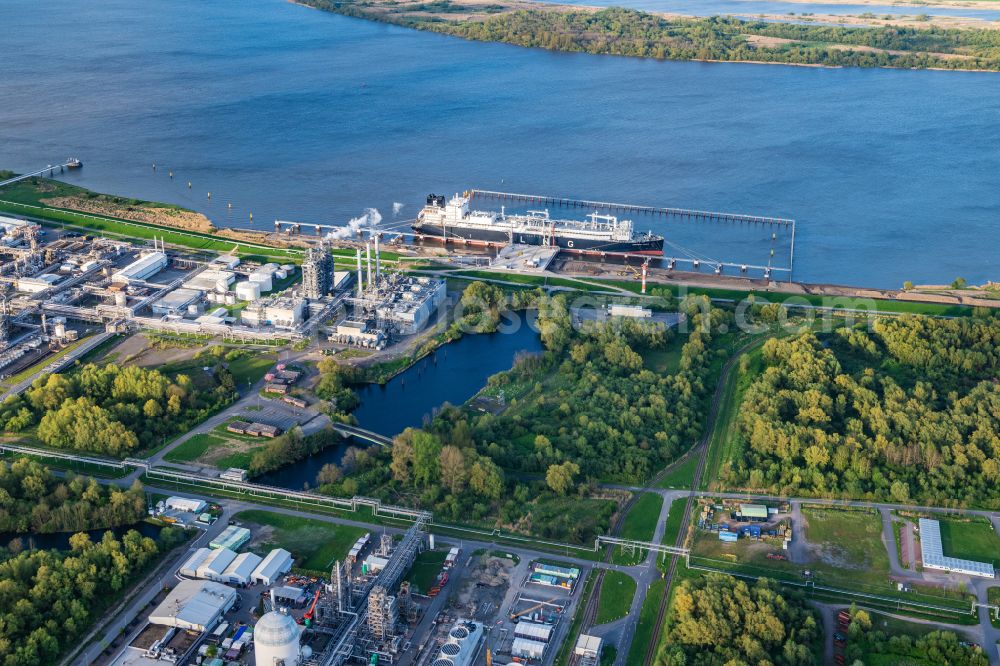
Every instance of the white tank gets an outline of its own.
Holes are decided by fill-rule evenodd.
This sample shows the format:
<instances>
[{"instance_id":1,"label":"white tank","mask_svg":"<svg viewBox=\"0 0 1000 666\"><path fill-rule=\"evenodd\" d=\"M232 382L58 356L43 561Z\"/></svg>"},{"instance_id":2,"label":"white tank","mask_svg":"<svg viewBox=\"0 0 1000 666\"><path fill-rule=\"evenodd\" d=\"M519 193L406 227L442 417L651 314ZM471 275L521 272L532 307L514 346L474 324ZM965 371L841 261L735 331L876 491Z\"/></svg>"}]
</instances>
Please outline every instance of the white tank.
<instances>
[{"instance_id":1,"label":"white tank","mask_svg":"<svg viewBox=\"0 0 1000 666\"><path fill-rule=\"evenodd\" d=\"M116 306L123 307L127 305L127 295L123 292L116 292L114 297L114 301Z\"/></svg>"},{"instance_id":2,"label":"white tank","mask_svg":"<svg viewBox=\"0 0 1000 666\"><path fill-rule=\"evenodd\" d=\"M286 666L299 666L301 653L300 644L300 629L291 616L281 612L271 611L262 616L255 626L253 634L255 659L256 666L274 666L280 663Z\"/></svg>"}]
</instances>

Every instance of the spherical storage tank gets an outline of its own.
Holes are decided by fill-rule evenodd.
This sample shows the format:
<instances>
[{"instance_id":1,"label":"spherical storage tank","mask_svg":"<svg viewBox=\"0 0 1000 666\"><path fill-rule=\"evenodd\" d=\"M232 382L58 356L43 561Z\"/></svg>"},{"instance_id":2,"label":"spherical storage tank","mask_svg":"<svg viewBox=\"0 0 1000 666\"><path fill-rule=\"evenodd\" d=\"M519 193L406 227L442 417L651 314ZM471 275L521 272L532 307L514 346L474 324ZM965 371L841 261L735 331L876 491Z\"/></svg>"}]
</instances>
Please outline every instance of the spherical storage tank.
<instances>
[{"instance_id":1,"label":"spherical storage tank","mask_svg":"<svg viewBox=\"0 0 1000 666\"><path fill-rule=\"evenodd\" d=\"M274 666L279 663L288 666L297 666L300 662L300 629L292 617L284 613L272 611L262 616L254 628L254 642L255 662L256 666Z\"/></svg>"}]
</instances>

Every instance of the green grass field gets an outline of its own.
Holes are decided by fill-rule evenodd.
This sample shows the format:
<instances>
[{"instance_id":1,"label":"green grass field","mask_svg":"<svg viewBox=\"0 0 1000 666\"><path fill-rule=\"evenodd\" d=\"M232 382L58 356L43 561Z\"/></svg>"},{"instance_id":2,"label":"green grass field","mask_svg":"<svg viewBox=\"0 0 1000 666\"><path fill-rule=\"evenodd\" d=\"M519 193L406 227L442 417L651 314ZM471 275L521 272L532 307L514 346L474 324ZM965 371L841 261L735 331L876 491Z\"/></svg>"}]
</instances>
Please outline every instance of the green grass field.
<instances>
[{"instance_id":1,"label":"green grass field","mask_svg":"<svg viewBox=\"0 0 1000 666\"><path fill-rule=\"evenodd\" d=\"M740 372L739 367L734 367L724 390L714 429L708 444L707 461L700 485L701 489L715 489L718 485L720 470L734 459L738 451L739 444L736 419L743 396L755 377L761 372L763 363L761 350L759 346L746 353L749 363L746 372Z\"/></svg>"},{"instance_id":2,"label":"green grass field","mask_svg":"<svg viewBox=\"0 0 1000 666\"><path fill-rule=\"evenodd\" d=\"M664 580L658 578L650 585L643 603L638 622L630 647L626 664L631 665L642 664L649 644L654 632L660 604L662 600L666 584Z\"/></svg>"},{"instance_id":3,"label":"green grass field","mask_svg":"<svg viewBox=\"0 0 1000 666\"><path fill-rule=\"evenodd\" d=\"M694 479L694 475L699 461L698 455L690 455L684 461L680 463L664 476L655 486L659 488L680 489L690 489Z\"/></svg>"},{"instance_id":4,"label":"green grass field","mask_svg":"<svg viewBox=\"0 0 1000 666\"><path fill-rule=\"evenodd\" d=\"M642 493L624 519L619 536L622 538L640 541L652 541L662 507L663 500L661 496L655 493ZM631 554L617 547L613 555L613 560L616 564L631 565L639 563L645 558L646 552L644 551Z\"/></svg>"},{"instance_id":5,"label":"green grass field","mask_svg":"<svg viewBox=\"0 0 1000 666\"><path fill-rule=\"evenodd\" d=\"M449 549L445 549L427 550L418 554L412 567L403 579L410 582L416 592L424 594L429 590L436 577L441 570Z\"/></svg>"},{"instance_id":6,"label":"green grass field","mask_svg":"<svg viewBox=\"0 0 1000 666\"><path fill-rule=\"evenodd\" d=\"M616 571L607 571L601 588L596 620L596 624L603 624L617 620L627 615L637 588L635 580L630 576L624 573Z\"/></svg>"},{"instance_id":7,"label":"green grass field","mask_svg":"<svg viewBox=\"0 0 1000 666\"><path fill-rule=\"evenodd\" d=\"M940 516L934 516L940 521L940 526L943 550L946 556L991 563L996 567L1000 567L1000 542L988 519L976 517L965 520Z\"/></svg>"},{"instance_id":8,"label":"green grass field","mask_svg":"<svg viewBox=\"0 0 1000 666\"><path fill-rule=\"evenodd\" d=\"M164 455L164 460L171 462L177 462L181 463L195 460L204 454L211 447L224 444L225 440L221 438L206 434L196 434L179 445Z\"/></svg>"},{"instance_id":9,"label":"green grass field","mask_svg":"<svg viewBox=\"0 0 1000 666\"><path fill-rule=\"evenodd\" d=\"M875 585L885 585L890 571L888 555L881 539L882 527L880 517L875 512L811 508L803 508L802 512L807 522L806 537L810 544L820 549L819 559L815 564L817 576L832 584L847 585L862 581Z\"/></svg>"},{"instance_id":10,"label":"green grass field","mask_svg":"<svg viewBox=\"0 0 1000 666\"><path fill-rule=\"evenodd\" d=\"M337 525L323 521L258 510L247 510L238 513L234 516L236 520L274 529L271 537L258 546L257 551L266 551L278 547L283 548L292 553L297 568L328 576L332 566L336 560L344 558L353 544L366 530L354 526Z\"/></svg>"},{"instance_id":11,"label":"green grass field","mask_svg":"<svg viewBox=\"0 0 1000 666\"><path fill-rule=\"evenodd\" d=\"M275 360L268 355L258 355L245 356L234 360L228 363L228 367L238 387L244 387L246 384L255 382L261 379L274 364Z\"/></svg>"}]
</instances>

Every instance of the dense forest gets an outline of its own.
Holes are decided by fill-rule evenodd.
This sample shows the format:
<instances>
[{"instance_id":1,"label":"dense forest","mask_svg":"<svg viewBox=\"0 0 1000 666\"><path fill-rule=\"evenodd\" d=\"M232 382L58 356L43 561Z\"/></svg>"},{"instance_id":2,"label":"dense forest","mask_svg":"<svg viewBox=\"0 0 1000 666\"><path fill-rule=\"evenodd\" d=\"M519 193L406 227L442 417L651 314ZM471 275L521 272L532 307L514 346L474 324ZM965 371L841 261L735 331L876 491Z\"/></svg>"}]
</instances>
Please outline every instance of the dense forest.
<instances>
[{"instance_id":1,"label":"dense forest","mask_svg":"<svg viewBox=\"0 0 1000 666\"><path fill-rule=\"evenodd\" d=\"M0 562L0 665L5 666L32 666L58 663L58 656L82 636L101 610L135 580L136 575L156 560L159 553L171 548L183 539L181 531L167 527L161 534L159 543L132 530L118 540L108 531L96 544L83 532L70 537L70 551L36 550L10 555Z\"/></svg>"},{"instance_id":2,"label":"dense forest","mask_svg":"<svg viewBox=\"0 0 1000 666\"><path fill-rule=\"evenodd\" d=\"M867 663L930 664L945 666L988 666L989 661L983 650L960 640L955 633L948 631L931 631L917 639L906 635L889 635L873 627L872 619L868 612L852 607L850 611L852 619L849 629L847 646L845 651L846 663L852 666L862 666Z\"/></svg>"},{"instance_id":3,"label":"dense forest","mask_svg":"<svg viewBox=\"0 0 1000 666\"><path fill-rule=\"evenodd\" d=\"M747 388L738 415L738 450L720 475L727 485L788 495L846 496L904 502L919 500L940 504L974 504L1000 508L1000 390L1000 319L941 319L908 317L874 323L871 328L841 329L820 339L810 333L789 339L770 339L763 348L764 371Z\"/></svg>"},{"instance_id":4,"label":"dense forest","mask_svg":"<svg viewBox=\"0 0 1000 666\"><path fill-rule=\"evenodd\" d=\"M559 8L519 8L501 3L491 7L473 6L447 0L416 4L383 0L344 2L336 0L305 0L306 4L337 13L453 35L472 40L495 42L562 51L680 60L766 62L834 66L1000 70L1000 33L986 29L913 28L896 26L870 27L851 27L743 20L729 17L685 18L667 17L631 9L612 7L594 11Z\"/></svg>"},{"instance_id":5,"label":"dense forest","mask_svg":"<svg viewBox=\"0 0 1000 666\"><path fill-rule=\"evenodd\" d=\"M677 588L673 598L666 639L656 659L656 666L705 666L728 665L809 666L819 663L814 649L820 639L822 632L818 619L802 598L791 593L779 592L777 584L766 579L750 582L719 574L710 574L694 579L685 579Z\"/></svg>"},{"instance_id":6,"label":"dense forest","mask_svg":"<svg viewBox=\"0 0 1000 666\"><path fill-rule=\"evenodd\" d=\"M701 412L713 353L709 349L713 331L728 320L730 314L710 308L703 298L684 303L694 325L680 352L679 371L662 375L644 368L641 352L664 347L674 334L662 325L623 320L574 327L566 297L534 295L537 325L546 352L518 358L513 369L490 379L490 389L505 388L510 400L496 413L446 406L423 430L409 429L397 437L391 449L350 452L340 467L326 466L317 481L322 491L337 495L374 494L389 500L419 503L450 520L490 522L543 536L580 541L606 529L614 509L612 502L585 502L599 496L596 481L641 482L689 447L702 432ZM464 310L479 330L492 330L509 304L498 289L472 285L479 306ZM347 385L342 377L336 381L339 392Z\"/></svg>"},{"instance_id":7,"label":"dense forest","mask_svg":"<svg viewBox=\"0 0 1000 666\"><path fill-rule=\"evenodd\" d=\"M64 479L57 479L48 468L27 458L21 458L12 462L0 461L0 532L33 533L65 532L107 528L133 524L142 519L146 512L145 494L138 480L128 491L112 486L102 486L94 480L68 473Z\"/></svg>"},{"instance_id":8,"label":"dense forest","mask_svg":"<svg viewBox=\"0 0 1000 666\"><path fill-rule=\"evenodd\" d=\"M211 371L195 378L181 373L172 378L156 370L130 366L86 364L71 373L44 375L35 380L23 396L11 396L0 408L0 428L9 432L21 432L37 425L36 437L48 446L109 454L123 458L138 449L160 444L166 438L189 429L234 399L237 394L233 377L223 365L209 366Z\"/></svg>"}]
</instances>

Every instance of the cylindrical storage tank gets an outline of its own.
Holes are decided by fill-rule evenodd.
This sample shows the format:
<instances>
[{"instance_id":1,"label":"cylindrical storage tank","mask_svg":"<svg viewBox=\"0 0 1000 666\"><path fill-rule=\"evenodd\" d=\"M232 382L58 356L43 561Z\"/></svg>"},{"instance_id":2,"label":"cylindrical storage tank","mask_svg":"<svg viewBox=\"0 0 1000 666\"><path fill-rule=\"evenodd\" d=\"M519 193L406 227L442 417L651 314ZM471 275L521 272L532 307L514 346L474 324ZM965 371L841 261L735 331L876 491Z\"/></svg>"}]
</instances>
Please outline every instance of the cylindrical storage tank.
<instances>
[{"instance_id":1,"label":"cylindrical storage tank","mask_svg":"<svg viewBox=\"0 0 1000 666\"><path fill-rule=\"evenodd\" d=\"M290 274L295 268L296 267L292 264L283 264L285 265L281 265L281 269L285 271L287 273L285 274Z\"/></svg>"},{"instance_id":2,"label":"cylindrical storage tank","mask_svg":"<svg viewBox=\"0 0 1000 666\"><path fill-rule=\"evenodd\" d=\"M224 300L225 304L230 305L235 304L236 300L235 294L231 292L225 294Z\"/></svg>"},{"instance_id":3,"label":"cylindrical storage tank","mask_svg":"<svg viewBox=\"0 0 1000 666\"><path fill-rule=\"evenodd\" d=\"M261 295L261 288L259 283L253 282L242 282L236 285L236 295L240 300L247 301L251 301L258 300Z\"/></svg>"},{"instance_id":4,"label":"cylindrical storage tank","mask_svg":"<svg viewBox=\"0 0 1000 666\"><path fill-rule=\"evenodd\" d=\"M272 279L270 274L262 273L254 273L249 276L249 282L259 283L261 292L267 292L272 290Z\"/></svg>"},{"instance_id":5,"label":"cylindrical storage tank","mask_svg":"<svg viewBox=\"0 0 1000 666\"><path fill-rule=\"evenodd\" d=\"M127 304L127 295L123 292L116 292L114 296L114 305L121 307L125 307Z\"/></svg>"},{"instance_id":6,"label":"cylindrical storage tank","mask_svg":"<svg viewBox=\"0 0 1000 666\"><path fill-rule=\"evenodd\" d=\"M220 278L216 280L215 289L220 292L224 292L228 291L229 287L229 282L228 278Z\"/></svg>"},{"instance_id":7,"label":"cylindrical storage tank","mask_svg":"<svg viewBox=\"0 0 1000 666\"><path fill-rule=\"evenodd\" d=\"M281 662L287 666L297 666L300 662L300 629L291 616L275 611L271 611L262 616L255 626L253 634L255 661L256 666L273 666Z\"/></svg>"},{"instance_id":8,"label":"cylindrical storage tank","mask_svg":"<svg viewBox=\"0 0 1000 666\"><path fill-rule=\"evenodd\" d=\"M57 322L54 327L54 333L55 337L60 338L66 337L66 327L64 322Z\"/></svg>"}]
</instances>

